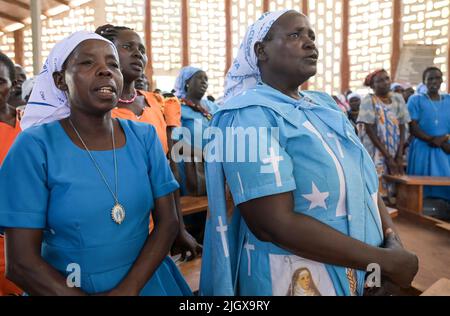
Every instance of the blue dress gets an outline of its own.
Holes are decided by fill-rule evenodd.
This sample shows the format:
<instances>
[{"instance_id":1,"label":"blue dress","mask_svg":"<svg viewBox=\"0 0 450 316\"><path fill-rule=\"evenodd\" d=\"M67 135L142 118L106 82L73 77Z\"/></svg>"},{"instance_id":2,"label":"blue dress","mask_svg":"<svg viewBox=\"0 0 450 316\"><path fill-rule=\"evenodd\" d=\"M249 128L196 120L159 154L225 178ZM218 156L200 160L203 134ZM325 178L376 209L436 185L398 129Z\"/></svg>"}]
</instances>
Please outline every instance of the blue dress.
<instances>
[{"instance_id":1,"label":"blue dress","mask_svg":"<svg viewBox=\"0 0 450 316\"><path fill-rule=\"evenodd\" d=\"M412 96L408 102L408 108L410 113L411 119L417 121L419 126L422 131L431 136L441 136L446 134L450 134L450 95L447 94L443 95L441 101L432 101L424 94ZM445 153L441 148L436 148L432 147L425 142L415 137L410 146L408 160L407 173L411 175L450 177L450 154ZM450 200L450 186L446 186L436 187L426 186L424 189L424 196Z\"/></svg>"},{"instance_id":2,"label":"blue dress","mask_svg":"<svg viewBox=\"0 0 450 316\"><path fill-rule=\"evenodd\" d=\"M183 142L186 146L189 146L194 157L200 162L203 158L203 150L206 142L203 136L206 128L210 125L210 121L201 113L182 103L181 106L181 128L176 128L173 133L173 138L174 140ZM180 177L180 190L182 196L187 195L185 166L183 160L177 164ZM217 104L204 98L201 102L202 106L208 110L210 114L214 114L218 108Z\"/></svg>"},{"instance_id":3,"label":"blue dress","mask_svg":"<svg viewBox=\"0 0 450 316\"><path fill-rule=\"evenodd\" d=\"M118 200L125 207L126 215L121 226L113 222L110 213L114 200L86 151L79 148L71 141L58 121L27 129L21 133L12 147L0 171L0 228L26 228L43 230L42 258L64 275L69 275L73 263L78 264L81 272L81 289L88 294L104 292L115 288L126 275L137 258L149 235L149 217L155 200L176 190L178 186L171 172L154 128L150 125L118 119L126 135L126 145L116 149L118 172ZM142 290L140 295L190 295L191 291L175 265L167 256ZM114 190L114 166L112 150L91 152L108 181Z\"/></svg>"},{"instance_id":4,"label":"blue dress","mask_svg":"<svg viewBox=\"0 0 450 316\"><path fill-rule=\"evenodd\" d=\"M258 198L292 191L294 198L294 211L312 217L353 238L374 246L380 246L383 241L382 224L377 204L378 180L373 163L357 136L352 125L330 96L324 93L307 91L300 100L295 100L264 84L260 83L254 88L231 99L215 114L211 125L219 129L222 133L212 130L211 140L207 147L206 174L210 215L206 223L200 289L201 295L361 295L363 291L365 272L312 261L289 252L272 243L259 240L250 230L236 207L232 212L226 207L225 180L230 189L235 205ZM299 274L310 280L304 288L297 286ZM257 143L249 144L252 134L258 136Z\"/></svg>"}]
</instances>

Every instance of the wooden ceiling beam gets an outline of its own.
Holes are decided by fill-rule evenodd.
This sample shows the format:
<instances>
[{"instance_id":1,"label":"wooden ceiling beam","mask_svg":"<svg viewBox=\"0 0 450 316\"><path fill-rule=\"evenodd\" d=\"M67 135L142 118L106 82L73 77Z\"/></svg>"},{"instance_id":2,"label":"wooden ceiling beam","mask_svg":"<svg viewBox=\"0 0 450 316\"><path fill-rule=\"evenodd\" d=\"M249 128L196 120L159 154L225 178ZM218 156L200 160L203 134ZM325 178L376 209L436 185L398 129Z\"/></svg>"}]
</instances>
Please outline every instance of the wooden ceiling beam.
<instances>
[{"instance_id":1,"label":"wooden ceiling beam","mask_svg":"<svg viewBox=\"0 0 450 316\"><path fill-rule=\"evenodd\" d=\"M28 4L13 0L1 0L1 1L9 4L14 5L21 8L29 11L30 10L30 6Z\"/></svg>"},{"instance_id":2,"label":"wooden ceiling beam","mask_svg":"<svg viewBox=\"0 0 450 316\"><path fill-rule=\"evenodd\" d=\"M0 12L0 18L6 19L10 21L18 23L22 23L23 25L23 21L20 19L16 17L15 17L3 12Z\"/></svg>"}]
</instances>

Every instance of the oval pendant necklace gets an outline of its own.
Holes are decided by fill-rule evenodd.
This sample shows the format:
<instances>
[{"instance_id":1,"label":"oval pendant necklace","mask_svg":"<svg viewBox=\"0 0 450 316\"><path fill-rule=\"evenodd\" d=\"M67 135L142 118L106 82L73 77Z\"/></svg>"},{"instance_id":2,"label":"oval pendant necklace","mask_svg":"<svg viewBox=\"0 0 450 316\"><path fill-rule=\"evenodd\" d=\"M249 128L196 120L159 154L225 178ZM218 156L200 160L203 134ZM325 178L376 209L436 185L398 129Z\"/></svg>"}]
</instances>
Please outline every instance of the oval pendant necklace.
<instances>
[{"instance_id":1,"label":"oval pendant necklace","mask_svg":"<svg viewBox=\"0 0 450 316\"><path fill-rule=\"evenodd\" d=\"M69 122L71 126L75 132L77 136L89 155L89 156L99 173L103 181L112 195L114 199L115 203L111 210L111 216L113 221L120 225L124 221L125 217L125 208L119 203L118 198L118 185L117 166L116 151L115 147L114 126L111 121L111 132L112 136L113 156L114 165L115 183L115 194L111 189L109 184L95 159L86 145L77 129L75 127L73 123L69 117Z\"/></svg>"}]
</instances>

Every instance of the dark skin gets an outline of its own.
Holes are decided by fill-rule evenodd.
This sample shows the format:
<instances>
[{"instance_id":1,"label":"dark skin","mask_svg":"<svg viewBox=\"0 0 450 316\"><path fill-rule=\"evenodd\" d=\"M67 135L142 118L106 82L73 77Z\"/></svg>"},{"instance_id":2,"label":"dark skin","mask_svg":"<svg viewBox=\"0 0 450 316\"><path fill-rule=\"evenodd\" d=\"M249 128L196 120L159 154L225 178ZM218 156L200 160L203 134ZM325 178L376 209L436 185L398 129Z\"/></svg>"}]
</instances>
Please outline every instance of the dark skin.
<instances>
[{"instance_id":1,"label":"dark skin","mask_svg":"<svg viewBox=\"0 0 450 316\"><path fill-rule=\"evenodd\" d=\"M409 286L418 269L417 257L403 248L389 215L380 197L378 199L380 215L385 236L384 249L368 245L343 234L311 217L294 212L294 198L292 192L263 197L248 201L238 205L242 215L251 231L260 240L273 243L299 256L325 263L363 270L371 263L376 263L380 264L382 274L397 284L404 287ZM262 43L256 43L255 48L263 81L281 92L296 99L300 98L297 88L316 72L316 61L308 57L317 51L314 42L314 33L309 21L305 16L293 11L289 11L279 18L272 26L272 40Z\"/></svg>"},{"instance_id":2,"label":"dark skin","mask_svg":"<svg viewBox=\"0 0 450 316\"><path fill-rule=\"evenodd\" d=\"M350 114L354 120L356 120L358 116L361 102L361 99L357 97L353 97L349 100L350 110Z\"/></svg>"},{"instance_id":3,"label":"dark skin","mask_svg":"<svg viewBox=\"0 0 450 316\"><path fill-rule=\"evenodd\" d=\"M16 120L16 108L9 103L8 104L8 100L10 96L11 88L14 83L10 77L11 77L7 66L0 62L0 121L9 125L15 128Z\"/></svg>"},{"instance_id":4,"label":"dark skin","mask_svg":"<svg viewBox=\"0 0 450 316\"><path fill-rule=\"evenodd\" d=\"M148 61L145 48L141 38L135 31L129 30L122 30L117 33L117 37L114 43L118 51L120 60L122 74L124 79L123 90L120 98L127 100L131 99L135 93L135 81L141 78L143 72ZM175 241L174 247L181 250L183 259L185 258L188 250L191 254L187 260L192 260L201 253L201 247L191 235L187 231L185 227L180 201L179 189L174 194L179 223L179 232ZM137 116L142 115L143 109L148 106L143 95L138 95L136 99L132 104L128 104L119 102L117 106L121 108L126 108L130 110ZM178 170L175 164L171 162L171 169L177 179L179 179ZM172 127L168 127L166 132L168 135L167 139L171 140ZM172 142L169 140L169 153L171 149Z\"/></svg>"},{"instance_id":5,"label":"dark skin","mask_svg":"<svg viewBox=\"0 0 450 316\"><path fill-rule=\"evenodd\" d=\"M407 103L409 99L413 94L414 96L415 90L411 87L408 88L404 90L406 91L403 92L403 96L406 103Z\"/></svg>"},{"instance_id":6,"label":"dark skin","mask_svg":"<svg viewBox=\"0 0 450 316\"><path fill-rule=\"evenodd\" d=\"M450 146L448 142L448 136L446 135L432 136L425 133L420 127L418 121L414 120L410 124L410 131L412 135L428 143L430 147L438 148L442 148L446 153L450 153ZM439 102L441 99L439 92L441 86L443 82L442 72L435 70L431 70L426 73L424 82L427 86L428 90L428 96L432 101Z\"/></svg>"},{"instance_id":7,"label":"dark skin","mask_svg":"<svg viewBox=\"0 0 450 316\"><path fill-rule=\"evenodd\" d=\"M376 148L380 150L383 155L386 159L389 173L395 175L399 175L404 174L403 161L403 150L405 142L405 124L399 124L400 136L400 141L396 155L392 157L385 146L380 140L377 135L376 128L376 124L369 124L365 123L367 134ZM391 104L392 100L389 97L391 81L389 75L383 71L378 74L374 77L373 82L371 86L376 96L381 99L387 104Z\"/></svg>"},{"instance_id":8,"label":"dark skin","mask_svg":"<svg viewBox=\"0 0 450 316\"><path fill-rule=\"evenodd\" d=\"M19 65L15 65L15 82L12 87L9 102L10 104L16 107L27 104L26 103L22 98L22 87L23 83L27 80L26 74L23 68Z\"/></svg>"},{"instance_id":9,"label":"dark skin","mask_svg":"<svg viewBox=\"0 0 450 316\"><path fill-rule=\"evenodd\" d=\"M91 150L112 150L111 129L113 124L116 141L116 147L124 146L126 142L125 134L117 120L111 119L110 111L118 101L118 91L122 90L123 80L119 68L119 60L112 47L106 42L95 40L88 40L81 43L69 57L64 70L53 74L56 86L67 93L71 107L70 118ZM6 229L7 277L31 295L75 295L82 296L87 295L80 288L67 288L65 278L41 257L42 230L36 229L15 229ZM155 200L153 215L155 225L154 229L147 239L138 257L125 277L116 287L108 292L97 294L110 296L121 295L138 295L147 282L151 277L167 254L178 230L178 221L174 204L173 195L170 194ZM84 148L66 119L60 122L67 134L75 145ZM98 91L102 87L110 87L110 92Z\"/></svg>"}]
</instances>

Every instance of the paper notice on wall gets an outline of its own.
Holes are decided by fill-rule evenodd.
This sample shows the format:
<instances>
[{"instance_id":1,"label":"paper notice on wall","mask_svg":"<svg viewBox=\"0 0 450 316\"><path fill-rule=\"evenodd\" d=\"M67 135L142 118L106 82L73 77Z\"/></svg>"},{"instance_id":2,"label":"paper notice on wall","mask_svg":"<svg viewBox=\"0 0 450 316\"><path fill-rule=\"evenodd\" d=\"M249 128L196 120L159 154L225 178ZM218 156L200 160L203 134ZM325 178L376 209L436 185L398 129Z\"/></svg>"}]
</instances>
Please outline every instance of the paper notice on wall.
<instances>
[{"instance_id":1,"label":"paper notice on wall","mask_svg":"<svg viewBox=\"0 0 450 316\"><path fill-rule=\"evenodd\" d=\"M414 85L417 85L422 82L422 73L426 68L434 65L434 60L436 56L437 45L411 44L405 44L401 50L399 62L395 79L396 82L408 82Z\"/></svg>"}]
</instances>

